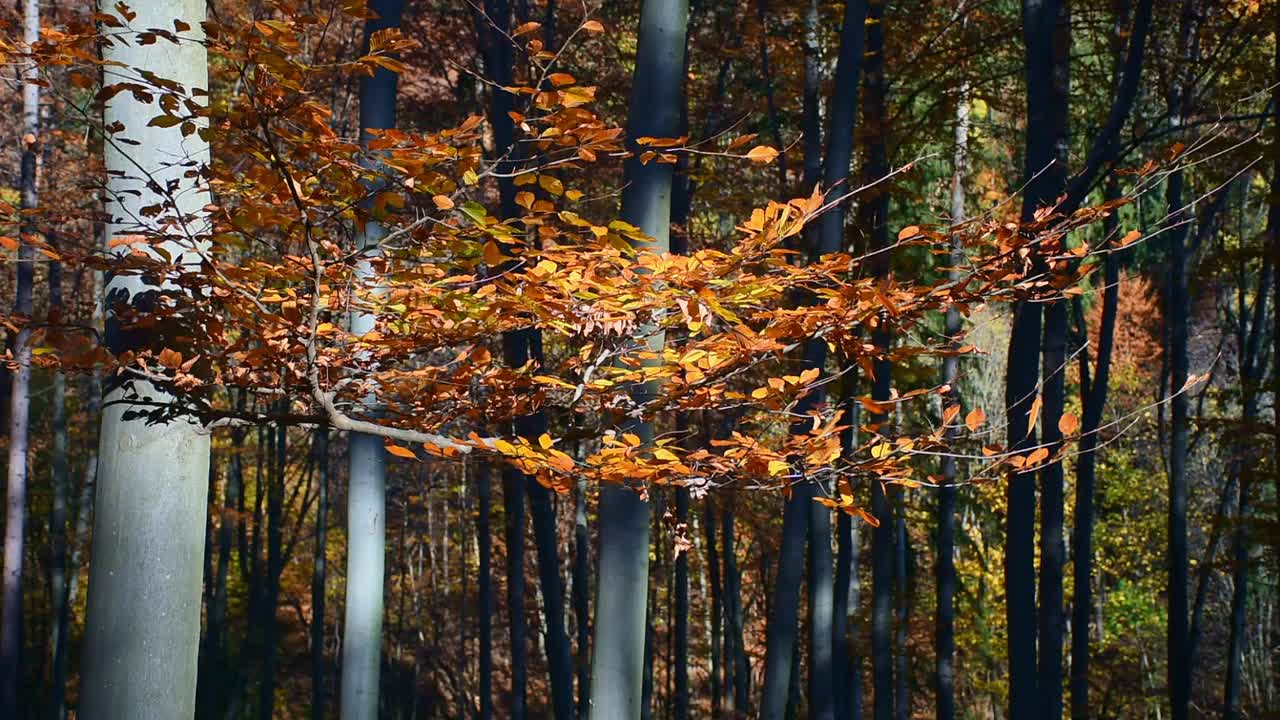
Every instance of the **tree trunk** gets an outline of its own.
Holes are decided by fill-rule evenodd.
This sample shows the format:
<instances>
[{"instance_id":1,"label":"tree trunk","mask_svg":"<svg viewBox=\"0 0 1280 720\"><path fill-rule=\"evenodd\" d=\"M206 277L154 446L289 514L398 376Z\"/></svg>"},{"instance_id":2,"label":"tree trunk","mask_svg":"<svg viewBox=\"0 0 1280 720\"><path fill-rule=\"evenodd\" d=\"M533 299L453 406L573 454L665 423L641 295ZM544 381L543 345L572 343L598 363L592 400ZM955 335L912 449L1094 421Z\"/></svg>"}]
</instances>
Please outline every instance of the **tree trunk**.
<instances>
[{"instance_id":1,"label":"tree trunk","mask_svg":"<svg viewBox=\"0 0 1280 720\"><path fill-rule=\"evenodd\" d=\"M687 550L679 553L675 560L674 638L675 648L673 661L675 673L674 697L672 701L674 708L673 720L688 720L690 708L689 663L689 612L690 608L689 585L689 559ZM688 487L677 487L676 492L676 519L677 527L686 534L691 532L689 520L690 493Z\"/></svg>"},{"instance_id":2,"label":"tree trunk","mask_svg":"<svg viewBox=\"0 0 1280 720\"><path fill-rule=\"evenodd\" d=\"M48 720L61 720L65 711L66 652L70 617L67 592L68 512L71 492L68 463L68 432L66 408L67 387L65 374L60 369L54 371L51 402L52 412L51 484L52 490L50 525L52 539L51 568L51 588L53 625L50 641L52 663L48 709ZM51 322L64 322L61 263L53 262L49 266L49 313Z\"/></svg>"},{"instance_id":3,"label":"tree trunk","mask_svg":"<svg viewBox=\"0 0 1280 720\"><path fill-rule=\"evenodd\" d=\"M274 450L276 456L268 476L267 519L267 558L265 591L260 623L258 630L262 632L264 654L259 703L260 717L274 717L278 634L277 611L279 603L281 575L283 571L282 542L282 525L284 521L284 488L287 476L287 427L282 424L275 428Z\"/></svg>"},{"instance_id":4,"label":"tree trunk","mask_svg":"<svg viewBox=\"0 0 1280 720\"><path fill-rule=\"evenodd\" d=\"M726 501L721 523L724 572L724 597L727 644L732 651L726 651L723 660L727 665L732 664L733 706L737 713L745 714L749 711L750 670L744 642L744 626L741 578L737 564L735 533L736 526L734 501L730 499Z\"/></svg>"},{"instance_id":5,"label":"tree trunk","mask_svg":"<svg viewBox=\"0 0 1280 720\"><path fill-rule=\"evenodd\" d=\"M1067 10L1061 0L1024 0L1023 10L1027 87L1027 125L1024 175L1027 179L1022 212L1023 222L1032 222L1036 209L1053 203L1065 186ZM1009 682L1009 710L1011 720L1022 720L1041 716L1037 669L1037 628L1035 555L1035 473L1014 471L1008 481L1005 574L1007 605ZM1010 451L1024 453L1036 445L1036 434L1029 413L1038 393L1042 311L1039 303L1019 302L1015 306L1013 327L1009 345L1006 399ZM1045 266L1042 259L1033 255L1036 269Z\"/></svg>"},{"instance_id":6,"label":"tree trunk","mask_svg":"<svg viewBox=\"0 0 1280 720\"><path fill-rule=\"evenodd\" d=\"M710 629L710 699L711 717L715 720L721 717L722 673L721 639L724 631L723 624L723 594L721 588L721 577L719 555L717 551L718 535L717 509L713 497L709 494L705 500L703 525L705 534L706 562L709 577Z\"/></svg>"},{"instance_id":7,"label":"tree trunk","mask_svg":"<svg viewBox=\"0 0 1280 720\"><path fill-rule=\"evenodd\" d=\"M831 539L831 509L811 500L809 504L808 542L809 546L808 563L809 582L808 593L810 630L809 639L809 660L808 717L814 720L834 720L833 670L834 616L834 594Z\"/></svg>"},{"instance_id":8,"label":"tree trunk","mask_svg":"<svg viewBox=\"0 0 1280 720\"><path fill-rule=\"evenodd\" d=\"M16 368L11 377L5 527L3 558L3 610L0 616L0 716L17 717L20 710L19 689L22 684L23 568L26 513L28 433L31 369L31 327L24 323L18 331L13 352ZM23 211L33 210L39 205L37 192L40 133L38 69L33 59L26 59L21 69L23 130L20 178L20 204ZM17 251L14 315L31 323L33 310L34 242L37 231L24 212ZM39 41L40 11L39 0L23 0L23 44L30 47Z\"/></svg>"},{"instance_id":9,"label":"tree trunk","mask_svg":"<svg viewBox=\"0 0 1280 720\"><path fill-rule=\"evenodd\" d=\"M354 432L349 439L346 599L341 669L340 703L342 720L374 720L378 717L384 592L386 517L386 455L383 439ZM361 77L359 93L361 141L366 145L370 138L367 130L395 128L398 75L380 66L372 76ZM362 52L367 53L370 35L380 30L399 27L404 0L371 0L368 7L376 16L366 20ZM369 220L356 238L358 248L366 257L356 269L358 281L367 282L373 275L370 259L380 253L379 244L386 231L379 223ZM350 333L358 336L374 330L375 315L354 310L349 317Z\"/></svg>"},{"instance_id":10,"label":"tree trunk","mask_svg":"<svg viewBox=\"0 0 1280 720\"><path fill-rule=\"evenodd\" d=\"M80 702L80 716L88 719L129 717L190 717L194 712L201 609L201 581L210 447L208 434L191 418L180 416L152 421L128 405L131 391L163 403L170 399L166 390L135 379L127 389L117 378L109 388L103 413ZM180 217L187 237L171 237L161 244L169 256L186 266L200 263L191 239L201 243L206 230L203 209L210 201L209 192L170 159L183 156L207 164L209 149L200 132L184 137L181 129L148 127L156 109L122 92L104 103L104 125L124 129L106 141L108 237L149 231L126 218L143 218L142 207L160 202L166 209L153 223ZM168 27L178 18L192 28L185 34L191 41L158 49L133 42L103 46L103 59L175 81L188 91L208 88L206 48L199 40L206 6L196 0L154 0L133 5L132 28ZM116 275L107 283L107 339L113 353L145 346L162 330L124 329L109 311L120 303L146 307L157 288L138 276ZM165 198L156 198L153 188L177 185ZM101 13L119 12L103 6ZM126 137L138 144L119 143Z\"/></svg>"},{"instance_id":11,"label":"tree trunk","mask_svg":"<svg viewBox=\"0 0 1280 720\"><path fill-rule=\"evenodd\" d=\"M936 568L935 667L937 688L935 702L936 720L955 720L954 671L955 638L954 631L954 599L956 588L955 559L955 545L957 489L957 465L955 456L947 453L940 462L941 486L938 491ZM968 165L968 140L970 117L970 91L967 82L961 86L956 109L953 164L950 199L952 224L959 224L967 219L965 181ZM943 360L942 382L948 389L944 406L960 406L962 401L956 388L959 367L957 356L948 356ZM950 345L954 348L959 347L962 319L957 309L949 308L946 314L944 332ZM962 239L957 235L952 242L948 282L957 282L960 278L959 266L963 260ZM954 443L959 437L959 421L959 416L944 430L947 443Z\"/></svg>"},{"instance_id":12,"label":"tree trunk","mask_svg":"<svg viewBox=\"0 0 1280 720\"><path fill-rule=\"evenodd\" d=\"M575 488L574 553L572 571L572 598L577 636L576 658L578 687L577 708L579 716L585 718L589 716L590 684L589 679L590 653L589 575L591 558L586 503L586 480L580 480Z\"/></svg>"},{"instance_id":13,"label":"tree trunk","mask_svg":"<svg viewBox=\"0 0 1280 720\"><path fill-rule=\"evenodd\" d=\"M1171 376L1171 423L1169 437L1169 515L1168 519L1169 565L1167 650L1169 659L1167 680L1170 696L1172 720L1189 720L1191 673L1187 660L1188 642L1188 587L1187 470L1189 416L1187 395L1182 391L1189 377L1188 336L1189 313L1188 280L1187 223L1177 223L1169 232L1170 261L1165 313L1168 335ZM1181 70L1170 100L1170 124L1176 128L1182 123L1190 107L1189 67ZM1187 65L1192 53L1196 8L1194 0L1184 0L1181 11L1178 45L1179 58ZM1177 212L1183 207L1184 172L1179 168L1170 173L1166 187L1167 212Z\"/></svg>"},{"instance_id":14,"label":"tree trunk","mask_svg":"<svg viewBox=\"0 0 1280 720\"><path fill-rule=\"evenodd\" d=\"M594 718L639 718L642 685L649 546L649 506L635 488L611 484L600 488L600 546L596 615L608 621L595 623L591 697ZM640 137L674 137L678 131L688 9L687 0L645 0L642 6L627 135L632 144ZM641 164L636 156L627 162L621 217L653 239L641 248L659 253L668 251L673 167L662 163ZM651 328L640 330L636 342L659 354L663 346L663 334ZM653 440L653 428L648 422L636 422L631 429L646 444ZM648 385L636 389L639 401L657 391Z\"/></svg>"},{"instance_id":15,"label":"tree trunk","mask_svg":"<svg viewBox=\"0 0 1280 720\"><path fill-rule=\"evenodd\" d=\"M492 694L493 661L492 652L492 621L495 605L492 586L490 521L491 513L491 485L488 465L482 462L476 468L477 503L476 530L478 549L478 586L477 590L478 620L478 640L479 720L489 720L493 717Z\"/></svg>"},{"instance_id":16,"label":"tree trunk","mask_svg":"<svg viewBox=\"0 0 1280 720\"><path fill-rule=\"evenodd\" d=\"M327 671L325 653L328 522L330 473L329 468L328 427L319 427L314 432L314 452L319 478L311 587L312 618L310 632L310 646L312 685L311 720L324 720L327 696L325 685Z\"/></svg>"}]
</instances>

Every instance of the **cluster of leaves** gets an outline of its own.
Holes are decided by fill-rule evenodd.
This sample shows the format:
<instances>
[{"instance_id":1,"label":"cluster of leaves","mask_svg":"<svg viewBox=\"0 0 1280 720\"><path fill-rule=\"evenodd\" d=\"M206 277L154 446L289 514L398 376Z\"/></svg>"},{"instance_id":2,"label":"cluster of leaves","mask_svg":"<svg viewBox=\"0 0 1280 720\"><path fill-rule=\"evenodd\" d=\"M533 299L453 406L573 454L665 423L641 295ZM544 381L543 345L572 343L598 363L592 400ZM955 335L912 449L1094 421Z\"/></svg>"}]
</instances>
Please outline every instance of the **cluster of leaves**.
<instances>
[{"instance_id":1,"label":"cluster of leaves","mask_svg":"<svg viewBox=\"0 0 1280 720\"><path fill-rule=\"evenodd\" d=\"M125 91L157 107L150 125L201 134L213 146L213 165L199 168L216 201L184 221L201 265L176 265L162 247L178 231L166 220L113 239L108 253L60 251L64 261L167 279L170 290L144 310L113 307L124 325L149 329L155 343L113 358L99 346L59 347L43 359L82 369L112 363L121 377L162 384L178 398L154 413L193 413L212 423L310 422L382 434L395 455L452 457L478 451L502 456L551 487L566 488L578 477L709 486L738 480L783 487L801 477L837 480L830 504L857 513L851 482L856 475L913 485L915 455L944 453L946 428L962 424L954 405L929 432L895 437L888 423L868 425L856 453L841 453L840 434L850 423L832 403L799 412L798 402L837 377L793 369L797 347L813 338L828 344L838 365L872 375L876 364L973 350L907 342L885 350L866 340L883 323L903 331L950 307L966 311L992 301L1061 296L1091 269L1088 245L1066 246L1068 233L1115 210L1115 204L1080 210L1066 218L1048 208L1023 226L994 212L954 228L905 227L895 245L947 257L957 237L966 249L958 282L870 277L863 257L841 252L802 264L790 248L817 216L846 199L842 189L764 204L743 221L728 248L702 247L686 255L653 252L641 230L615 218L612 196L589 170L629 157L621 131L593 111L596 89L561 71L528 26L512 34L530 60L527 84L491 90L516 94L517 159L485 153L487 123L479 115L430 131L384 130L360 139L339 134L318 87L403 68L396 58L414 43L394 30L374 34L367 54L347 62L315 64L306 55L333 23L364 20L363 4L352 2L334 18L280 9L273 19L224 18L203 28L215 64L235 69L236 91L206 103L207 92L148 76L109 82L98 91L99 101ZM677 412L732 413L737 430L695 450L672 430L650 445L619 429L634 420L665 422ZM642 162L676 163L682 154L711 154L759 163L775 162L778 151L743 137L714 139L723 149L694 148L686 138L638 138ZM72 64L75 77L88 77L99 62L89 51L97 30L87 27L50 36L39 52ZM491 349L502 333L540 329L546 353L541 365L506 367ZM983 453L992 465L1028 469L1051 459L1045 447L1016 456L989 442ZM511 178L521 215L501 221L494 213L494 181ZM550 417L552 432L535 439L515 437L513 419L538 411ZM267 414L230 404L230 388L290 402ZM189 28L174 25L111 42L192 42ZM343 328L353 311L376 317L375 330L355 336ZM158 186L152 218L172 217L176 202ZM948 393L940 386L894 396L893 404ZM128 147L131 128L103 128L105 141ZM565 443L586 440L592 449L579 460L563 450ZM361 250L356 236L364 231L382 234L374 250ZM573 33L600 33L604 27L588 18ZM985 423L975 410L963 422L975 434ZM637 396L634 388L647 383L657 391ZM864 398L873 414L887 408Z\"/></svg>"}]
</instances>

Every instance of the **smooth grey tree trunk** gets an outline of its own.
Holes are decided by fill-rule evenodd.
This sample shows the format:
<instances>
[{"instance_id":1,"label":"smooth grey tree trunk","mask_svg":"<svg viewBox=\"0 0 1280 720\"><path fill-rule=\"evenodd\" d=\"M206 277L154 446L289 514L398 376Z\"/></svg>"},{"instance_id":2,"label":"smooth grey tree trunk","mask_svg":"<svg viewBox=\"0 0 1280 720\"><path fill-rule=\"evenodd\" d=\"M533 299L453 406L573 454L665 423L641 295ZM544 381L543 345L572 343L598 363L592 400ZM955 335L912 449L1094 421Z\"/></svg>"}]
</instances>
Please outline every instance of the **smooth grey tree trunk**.
<instances>
[{"instance_id":1,"label":"smooth grey tree trunk","mask_svg":"<svg viewBox=\"0 0 1280 720\"><path fill-rule=\"evenodd\" d=\"M493 660L492 653L492 620L495 606L492 587L490 519L492 490L489 469L486 464L480 463L475 470L477 490L477 513L476 526L478 551L478 585L477 589L478 641L479 708L477 717L481 720L490 720L493 714L492 693Z\"/></svg>"},{"instance_id":2,"label":"smooth grey tree trunk","mask_svg":"<svg viewBox=\"0 0 1280 720\"><path fill-rule=\"evenodd\" d=\"M589 713L590 667L590 652L589 575L591 558L586 500L587 489L585 480L579 480L574 491L574 550L572 566L572 599L576 628L577 710L580 717L587 717Z\"/></svg>"},{"instance_id":3,"label":"smooth grey tree trunk","mask_svg":"<svg viewBox=\"0 0 1280 720\"><path fill-rule=\"evenodd\" d=\"M711 717L718 720L721 715L721 701L723 684L722 675L722 638L724 633L723 620L720 562L717 547L719 540L717 529L718 523L717 519L718 511L713 497L709 494L705 500L703 526L705 535L706 555L706 562L709 578L710 628L710 701Z\"/></svg>"},{"instance_id":4,"label":"smooth grey tree trunk","mask_svg":"<svg viewBox=\"0 0 1280 720\"><path fill-rule=\"evenodd\" d=\"M649 507L634 488L608 484L600 489L600 527L596 617L608 620L595 623L590 715L597 720L639 718L641 704L649 548ZM637 54L628 123L628 137L674 137L678 132L688 6L687 0L646 0L642 4ZM635 157L628 162L622 205L622 218L653 239L641 247L659 253L669 250L670 221L673 166L660 163L641 164ZM664 343L663 333L645 328L635 340L649 350L660 353ZM652 442L653 430L649 423L640 422L631 428L645 443ZM658 390L644 385L636 390L636 399L641 402Z\"/></svg>"},{"instance_id":5,"label":"smooth grey tree trunk","mask_svg":"<svg viewBox=\"0 0 1280 720\"><path fill-rule=\"evenodd\" d=\"M18 332L13 350L16 369L11 376L5 526L3 561L2 613L0 617L0 715L16 717L20 711L19 688L22 683L22 596L26 514L28 433L31 372L31 326L23 325ZM20 206L25 212L38 206L37 194L40 132L38 69L33 58L22 60L22 144L20 178ZM14 316L30 320L33 312L34 250L32 242L37 231L24 216L17 253ZM23 0L23 44L30 47L39 40L40 0Z\"/></svg>"},{"instance_id":6,"label":"smooth grey tree trunk","mask_svg":"<svg viewBox=\"0 0 1280 720\"><path fill-rule=\"evenodd\" d=\"M208 433L192 418L180 416L158 421L130 416L132 392L166 403L169 394L148 382L135 380L130 390L113 380L105 397L100 444L79 717L91 720L122 718L190 718L194 711L201 608L202 568L210 445ZM148 222L180 218L181 236L170 229L163 247L175 262L188 267L200 262L195 247L207 230L203 210L210 200L208 189L187 174L186 164L203 165L209 162L209 148L198 132L184 137L180 129L147 126L159 109L120 92L104 104L104 124L124 128L106 139L108 237L152 231L158 226L140 227L141 207L158 203L166 205L163 215ZM180 44L161 39L152 45L119 42L103 46L103 59L179 83L189 95L208 86L207 54L201 39L206 4L200 0L151 0L133 4L132 29L170 27L179 19L190 27ZM107 338L113 352L148 340L135 331L124 333L112 314L113 306L143 302L157 290L139 277L116 275L107 283ZM177 191L158 198L151 188L175 183ZM119 14L105 2L99 12ZM126 137L137 145L120 143Z\"/></svg>"},{"instance_id":7,"label":"smooth grey tree trunk","mask_svg":"<svg viewBox=\"0 0 1280 720\"><path fill-rule=\"evenodd\" d=\"M374 720L378 717L384 590L386 517L386 455L383 439L353 432L349 440L349 484L347 496L347 543L346 602L341 666L340 709L342 720ZM370 129L388 129L396 127L397 74L379 66L372 77L361 77L359 91L361 139L367 144ZM372 0L368 7L376 16L366 21L363 52L367 52L370 36L377 31L400 26L403 0ZM357 245L365 258L357 268L357 279L366 283L374 273L369 260L380 252L378 247L386 229L371 219L357 237ZM354 309L349 319L350 331L357 336L373 330L376 316Z\"/></svg>"}]
</instances>

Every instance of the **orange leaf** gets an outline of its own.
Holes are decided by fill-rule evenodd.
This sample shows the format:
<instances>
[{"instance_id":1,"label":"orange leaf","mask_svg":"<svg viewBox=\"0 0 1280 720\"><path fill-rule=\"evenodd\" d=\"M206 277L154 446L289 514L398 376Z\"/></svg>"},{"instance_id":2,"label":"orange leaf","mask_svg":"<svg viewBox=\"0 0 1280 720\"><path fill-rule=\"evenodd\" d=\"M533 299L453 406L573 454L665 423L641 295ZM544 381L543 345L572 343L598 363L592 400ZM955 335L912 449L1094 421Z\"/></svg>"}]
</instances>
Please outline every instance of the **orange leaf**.
<instances>
[{"instance_id":1,"label":"orange leaf","mask_svg":"<svg viewBox=\"0 0 1280 720\"><path fill-rule=\"evenodd\" d=\"M1077 417L1071 414L1063 414L1058 423L1058 428L1064 436L1068 436L1072 435L1077 431L1079 424Z\"/></svg>"},{"instance_id":2,"label":"orange leaf","mask_svg":"<svg viewBox=\"0 0 1280 720\"><path fill-rule=\"evenodd\" d=\"M409 449L392 443L388 441L384 443L386 451L394 456L411 459L416 459L417 457L415 453Z\"/></svg>"},{"instance_id":3,"label":"orange leaf","mask_svg":"<svg viewBox=\"0 0 1280 720\"><path fill-rule=\"evenodd\" d=\"M745 157L753 162L764 164L773 162L779 154L777 150L771 147L763 145L758 145L746 153Z\"/></svg>"},{"instance_id":4,"label":"orange leaf","mask_svg":"<svg viewBox=\"0 0 1280 720\"><path fill-rule=\"evenodd\" d=\"M985 413L981 408L975 408L967 414L965 421L966 425L970 431L975 431L984 423L986 418Z\"/></svg>"}]
</instances>

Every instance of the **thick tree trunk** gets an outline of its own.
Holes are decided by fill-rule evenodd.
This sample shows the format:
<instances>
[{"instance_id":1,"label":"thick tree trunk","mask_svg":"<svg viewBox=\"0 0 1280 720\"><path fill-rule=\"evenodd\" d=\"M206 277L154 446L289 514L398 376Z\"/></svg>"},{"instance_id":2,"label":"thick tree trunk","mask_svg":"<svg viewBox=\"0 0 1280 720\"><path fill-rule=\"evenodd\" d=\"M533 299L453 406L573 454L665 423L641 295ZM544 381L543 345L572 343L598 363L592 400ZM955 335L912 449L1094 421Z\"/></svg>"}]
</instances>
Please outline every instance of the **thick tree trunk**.
<instances>
[{"instance_id":1,"label":"thick tree trunk","mask_svg":"<svg viewBox=\"0 0 1280 720\"><path fill-rule=\"evenodd\" d=\"M1058 718L1062 715L1064 623L1063 591L1064 553L1064 470L1061 462L1052 462L1041 469L1039 627L1039 671L1038 686L1043 706L1042 717ZM1068 324L1066 300L1056 300L1045 308L1042 376L1043 380L1042 443L1053 456L1062 448L1062 436L1059 424L1065 408L1066 338Z\"/></svg>"},{"instance_id":2,"label":"thick tree trunk","mask_svg":"<svg viewBox=\"0 0 1280 720\"><path fill-rule=\"evenodd\" d=\"M136 380L129 390L118 379L108 391L103 412L79 716L88 719L131 717L190 717L194 712L201 606L201 583L210 439L194 420L182 416L159 421L127 416L131 391L163 403L170 398L164 389ZM193 245L206 233L203 212L210 194L170 158L183 157L207 164L210 150L199 132L184 137L180 129L147 126L157 109L122 92L105 102L104 125L124 128L106 141L108 236L147 232L130 219L144 216L140 208L160 202L166 206L162 218L181 217L186 236L168 238L162 246L179 264L194 265L200 261ZM171 27L176 19L188 24L190 42L145 46L134 41L103 46L104 59L177 82L188 92L209 87L206 48L199 40L206 4L196 0L153 0L133 5L131 28ZM145 304L156 288L137 276L116 275L107 286L108 310L120 304ZM110 313L107 322L107 341L115 353L147 344L150 339L137 330L124 329ZM156 198L151 188L178 185L166 198ZM119 12L103 5L102 13ZM120 143L125 137L138 144Z\"/></svg>"},{"instance_id":3,"label":"thick tree trunk","mask_svg":"<svg viewBox=\"0 0 1280 720\"><path fill-rule=\"evenodd\" d=\"M310 647L312 690L312 701L311 714L312 720L324 720L327 701L326 689L327 663L325 659L327 562L329 491L330 478L328 441L330 432L326 426L314 430L314 454L319 476L319 484L314 534L313 562L311 588L312 617L310 631ZM229 546L229 533L225 534Z\"/></svg>"},{"instance_id":4,"label":"thick tree trunk","mask_svg":"<svg viewBox=\"0 0 1280 720\"><path fill-rule=\"evenodd\" d=\"M1067 10L1061 0L1023 0L1028 116L1024 174L1027 180L1022 213L1023 222L1031 221L1037 208L1052 204L1065 186ZM1022 720L1042 716L1038 687L1035 549L1035 473L1014 471L1008 480L1005 574L1007 605L1009 682L1009 710L1011 720ZM1042 312L1039 303L1020 302L1015 306L1013 327L1009 347L1006 395L1009 447L1012 452L1025 452L1036 444L1036 432L1029 413L1038 393ZM1037 258L1036 267L1044 264Z\"/></svg>"},{"instance_id":5,"label":"thick tree trunk","mask_svg":"<svg viewBox=\"0 0 1280 720\"><path fill-rule=\"evenodd\" d=\"M809 547L808 562L809 582L808 593L810 630L809 637L809 658L808 717L814 720L834 720L833 670L834 616L834 601L833 560L831 544L831 512L829 508L811 500L809 506L808 541Z\"/></svg>"},{"instance_id":6,"label":"thick tree trunk","mask_svg":"<svg viewBox=\"0 0 1280 720\"><path fill-rule=\"evenodd\" d=\"M3 610L0 616L0 715L16 718L20 710L19 689L22 684L23 574L27 484L28 425L31 394L31 327L25 323L18 331L13 351L16 368L12 373L9 400L8 450L2 596ZM40 149L40 126L38 69L33 59L24 59L21 72L23 130L20 177L20 204L23 211L34 210L38 204L37 186ZM34 242L37 231L24 212L16 264L14 316L30 321L33 312ZM23 44L30 47L39 41L40 0L23 0Z\"/></svg>"},{"instance_id":7,"label":"thick tree trunk","mask_svg":"<svg viewBox=\"0 0 1280 720\"><path fill-rule=\"evenodd\" d=\"M600 490L600 528L596 615L609 621L595 623L591 697L593 718L639 718L642 686L649 547L649 507L634 487L607 485ZM645 0L642 7L628 124L628 138L673 137L678 133L688 7L687 0ZM641 164L636 157L628 161L622 205L622 218L653 239L641 247L659 253L669 250L673 166L660 163ZM663 334L652 328L642 330L635 340L652 352L662 352ZM648 422L637 422L630 429L646 444L653 440L653 428ZM636 389L637 400L643 400L657 390L647 385Z\"/></svg>"},{"instance_id":8,"label":"thick tree trunk","mask_svg":"<svg viewBox=\"0 0 1280 720\"><path fill-rule=\"evenodd\" d=\"M383 613L386 521L386 456L383 439L373 436L353 433L348 441L349 465L348 477L346 602L341 666L340 707L342 720L374 720L378 717ZM359 79L360 124L362 144L369 141L368 130L395 128L398 75L380 66L372 76ZM381 30L400 26L403 0L371 0L368 7L376 16L366 21L362 52L367 52L370 35ZM366 258L356 269L359 281L371 281L373 272L370 259L380 254L379 244L386 231L379 223L369 220L357 237L357 246ZM348 319L352 335L362 335L374 329L375 315L355 310Z\"/></svg>"}]
</instances>

